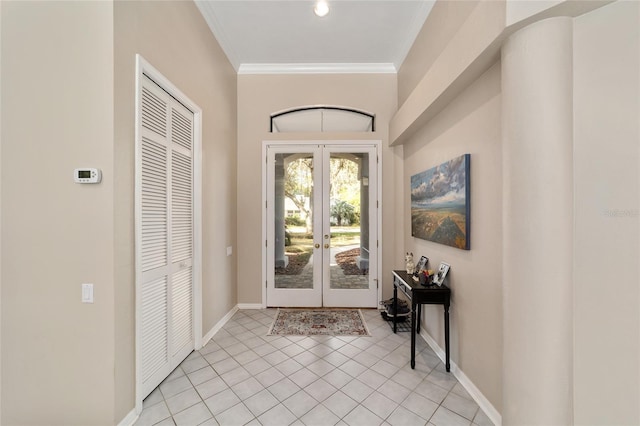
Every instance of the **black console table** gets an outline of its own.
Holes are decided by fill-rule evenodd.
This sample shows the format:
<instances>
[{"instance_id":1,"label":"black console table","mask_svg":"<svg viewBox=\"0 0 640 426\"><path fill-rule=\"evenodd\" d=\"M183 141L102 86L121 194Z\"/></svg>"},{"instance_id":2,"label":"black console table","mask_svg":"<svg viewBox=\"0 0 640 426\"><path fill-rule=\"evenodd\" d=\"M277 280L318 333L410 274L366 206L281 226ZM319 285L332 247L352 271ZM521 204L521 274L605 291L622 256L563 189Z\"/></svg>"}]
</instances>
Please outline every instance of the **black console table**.
<instances>
[{"instance_id":1,"label":"black console table","mask_svg":"<svg viewBox=\"0 0 640 426\"><path fill-rule=\"evenodd\" d=\"M420 333L421 304L442 304L444 308L446 363L445 361L446 371L450 371L449 319L449 312L451 292L449 288L443 284L442 286L433 285L425 286L421 285L413 280L405 271L399 270L393 270L394 300L394 312L398 312L397 304L398 288L411 300L411 367L415 369L415 352L416 332ZM397 332L396 316L393 320L394 322L394 333ZM418 317L416 320L416 312Z\"/></svg>"}]
</instances>

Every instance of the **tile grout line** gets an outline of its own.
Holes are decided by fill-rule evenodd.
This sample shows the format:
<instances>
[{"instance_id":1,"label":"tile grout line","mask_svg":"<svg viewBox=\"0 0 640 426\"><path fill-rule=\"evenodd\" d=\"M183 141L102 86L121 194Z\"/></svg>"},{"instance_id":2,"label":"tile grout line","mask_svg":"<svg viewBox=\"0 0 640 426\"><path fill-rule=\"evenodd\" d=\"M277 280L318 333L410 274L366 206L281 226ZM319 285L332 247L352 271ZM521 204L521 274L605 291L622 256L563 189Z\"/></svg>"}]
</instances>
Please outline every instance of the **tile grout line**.
<instances>
[{"instance_id":1,"label":"tile grout line","mask_svg":"<svg viewBox=\"0 0 640 426\"><path fill-rule=\"evenodd\" d=\"M400 386L404 385L393 380L394 375L401 371L408 365L405 361L402 366L387 361L387 357L407 345L406 339L394 338L393 334L389 335L387 330L383 335L375 332L388 325L378 319L375 315L362 316L372 324L369 328L372 340L363 345L362 340L354 339L338 339L344 343L337 347L330 345L331 339L308 337L314 344L300 345L299 343L307 339L290 339L281 335L273 339L264 339L261 332L267 327L268 317L273 316L274 312L265 313L261 315L249 315L239 310L240 317L232 320L231 327L223 327L224 334L217 333L205 347L213 342L218 348L204 354L197 350L199 355L185 361L193 361L199 358L204 358L206 365L187 373L182 364L178 367L183 374L169 381L177 380L185 376L191 387L166 398L159 385L158 390L163 399L144 409L148 409L163 401L170 417L160 420L164 421L198 404L203 403L211 416L209 420L217 421L216 417L206 403L201 392L195 387L219 377L227 388L217 392L207 398L208 399L226 390L230 390L233 395L238 399L237 403L227 408L218 415L236 407L241 403L253 418L252 422L280 405L296 418L295 422L302 422L302 418L320 406L328 411L342 422L359 407L380 419L387 424L392 415L400 408L422 419L426 422L430 422L441 407L473 424L482 411L474 401L455 391L458 380L449 388L441 388L439 384L427 379L434 372L440 372L438 369L440 362L432 367L422 376L405 396L397 402L392 399L395 405L392 411L383 418L379 416L368 408L364 403L367 399L376 394L388 398L380 389L390 382ZM292 361L299 363L295 360L306 353L316 359L311 362L302 364L300 371L305 370L314 375L313 380L303 387L294 382L298 390L281 401L276 395L272 387L285 379L289 379L290 374L285 374L277 367L283 364ZM233 355L226 349L242 342L236 339L235 343L223 347L219 342L248 332L262 341L260 345L252 347L244 346L257 357L251 361L239 362L236 357L247 351L241 351ZM275 360L264 361L270 366L261 372L273 369L283 377L266 386L255 377L262 372L254 374L244 367L250 363L276 353L283 358L278 362L274 363L278 356L270 357ZM436 409L427 420L404 405L413 393L438 405ZM304 391L315 402L314 406L307 410L299 416L291 412L283 402L300 392ZM471 419L442 405L451 395L476 404L474 413ZM194 390L200 400L173 414L169 408L168 400L190 390ZM245 402L266 390L276 403L256 416ZM356 404L341 416L332 411L327 401L339 392L345 393ZM418 386L425 381L447 392L439 403L428 398L415 391ZM354 379L368 387L372 392L359 402L342 391L350 383L354 383ZM218 362L231 360L238 365L221 374L216 368L205 356L222 350L226 356ZM251 393L243 399L238 392L237 385L254 378L260 384L261 390ZM326 397L315 397L315 393L309 393L309 387L320 382L321 379L333 389ZM192 375L206 368L211 368L216 376L197 385L193 381ZM324 379L326 375L336 371L344 374L350 379L339 387ZM223 375L241 368L248 377L230 386L230 376L225 379ZM361 380L363 375L369 371L385 378L379 386ZM382 361L386 362L397 371L389 376L382 374L373 367ZM323 374L318 374L309 367L321 360L332 368ZM333 354L339 354L345 357L345 361L335 364L325 359ZM295 345L303 351L290 356L284 349ZM343 367L351 361L357 364L356 370L350 369L348 373ZM261 355L254 350L265 345L270 345L266 350L273 349ZM363 354L368 354L372 358L366 361L361 359ZM373 350L374 346L379 348L375 354L369 354L368 350ZM423 347L419 353L423 353L429 347ZM381 342L391 342L391 338L393 343L380 345ZM286 345L282 345L281 339L286 339ZM261 324L250 328L250 324ZM258 335L255 330L260 330ZM361 367L362 371L356 372ZM229 332L233 328L235 332Z\"/></svg>"}]
</instances>

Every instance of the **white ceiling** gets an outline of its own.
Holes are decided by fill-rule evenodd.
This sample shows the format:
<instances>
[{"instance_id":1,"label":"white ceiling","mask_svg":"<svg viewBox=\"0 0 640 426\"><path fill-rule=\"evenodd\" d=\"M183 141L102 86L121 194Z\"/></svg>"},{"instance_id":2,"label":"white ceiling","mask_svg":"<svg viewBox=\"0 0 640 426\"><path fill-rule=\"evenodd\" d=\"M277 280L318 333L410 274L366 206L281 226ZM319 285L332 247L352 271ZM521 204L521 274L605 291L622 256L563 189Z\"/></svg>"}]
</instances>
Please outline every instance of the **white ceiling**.
<instances>
[{"instance_id":1,"label":"white ceiling","mask_svg":"<svg viewBox=\"0 0 640 426\"><path fill-rule=\"evenodd\" d=\"M400 67L431 9L435 0L328 0L330 10L327 16L320 18L313 13L315 2L310 0L196 0L197 5L216 38L234 67L239 73L284 72L394 72Z\"/></svg>"}]
</instances>

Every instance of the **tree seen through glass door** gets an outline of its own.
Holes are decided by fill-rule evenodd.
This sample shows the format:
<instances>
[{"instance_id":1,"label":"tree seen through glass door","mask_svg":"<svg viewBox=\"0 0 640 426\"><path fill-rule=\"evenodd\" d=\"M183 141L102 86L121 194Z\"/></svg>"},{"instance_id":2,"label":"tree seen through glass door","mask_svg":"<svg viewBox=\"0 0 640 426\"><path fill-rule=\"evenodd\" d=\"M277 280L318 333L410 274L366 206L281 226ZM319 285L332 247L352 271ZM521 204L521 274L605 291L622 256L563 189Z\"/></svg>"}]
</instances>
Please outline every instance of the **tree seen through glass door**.
<instances>
[{"instance_id":1,"label":"tree seen through glass door","mask_svg":"<svg viewBox=\"0 0 640 426\"><path fill-rule=\"evenodd\" d=\"M312 288L313 242L313 157L308 154L276 154L276 185L283 189L276 192L276 246L275 279L275 288ZM368 212L368 191L362 191L363 185L368 185L368 174L363 169L363 160L369 154L334 154L330 160L330 226L332 288L363 288L367 286L368 260L366 253L368 246L368 238L364 249L361 228L362 205L365 204Z\"/></svg>"}]
</instances>

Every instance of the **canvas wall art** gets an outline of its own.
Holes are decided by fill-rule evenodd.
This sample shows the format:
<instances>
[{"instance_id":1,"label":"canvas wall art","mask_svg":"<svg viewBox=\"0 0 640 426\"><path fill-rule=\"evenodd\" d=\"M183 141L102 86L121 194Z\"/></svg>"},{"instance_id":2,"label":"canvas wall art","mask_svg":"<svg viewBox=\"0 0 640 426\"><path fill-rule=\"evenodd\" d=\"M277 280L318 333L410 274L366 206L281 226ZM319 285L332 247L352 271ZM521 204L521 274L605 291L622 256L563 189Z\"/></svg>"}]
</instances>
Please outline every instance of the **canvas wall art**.
<instances>
[{"instance_id":1,"label":"canvas wall art","mask_svg":"<svg viewBox=\"0 0 640 426\"><path fill-rule=\"evenodd\" d=\"M411 231L413 237L419 238L462 249L470 250L470 154L465 154L430 169L412 176L410 184L411 196Z\"/></svg>"}]
</instances>

